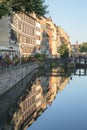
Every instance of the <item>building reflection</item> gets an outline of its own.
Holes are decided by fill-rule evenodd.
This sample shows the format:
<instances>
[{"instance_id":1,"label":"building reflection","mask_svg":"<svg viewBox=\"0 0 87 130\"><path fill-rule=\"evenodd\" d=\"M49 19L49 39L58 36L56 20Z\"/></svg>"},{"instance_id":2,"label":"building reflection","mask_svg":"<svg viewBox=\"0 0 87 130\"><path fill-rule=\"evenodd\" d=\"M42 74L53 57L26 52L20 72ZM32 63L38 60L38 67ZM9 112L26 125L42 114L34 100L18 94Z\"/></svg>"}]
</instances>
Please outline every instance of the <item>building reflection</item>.
<instances>
[{"instance_id":1,"label":"building reflection","mask_svg":"<svg viewBox=\"0 0 87 130\"><path fill-rule=\"evenodd\" d=\"M14 130L26 130L40 115L46 110L48 105L51 105L56 96L56 93L57 95L58 91L62 91L68 82L69 80L69 79L67 76L66 78L57 76L45 76L47 77L42 76L38 78L37 78L32 85L32 87L27 88L23 95L21 96L20 97L16 104L10 109L8 119L9 117L9 121L8 126L6 123L6 130L9 128L9 130L13 129ZM58 71L56 68L55 71Z\"/></svg>"},{"instance_id":2,"label":"building reflection","mask_svg":"<svg viewBox=\"0 0 87 130\"><path fill-rule=\"evenodd\" d=\"M62 91L69 82L70 78L70 75L68 76L66 76L65 70L63 70L60 68L55 68L54 70L53 68L51 73L50 80L50 84L52 88L52 93L53 91L55 96L58 91ZM67 74L68 75L68 71ZM64 74L65 72L65 76ZM53 76L52 77L52 75L53 75ZM55 76L54 77L54 75L55 75Z\"/></svg>"}]
</instances>

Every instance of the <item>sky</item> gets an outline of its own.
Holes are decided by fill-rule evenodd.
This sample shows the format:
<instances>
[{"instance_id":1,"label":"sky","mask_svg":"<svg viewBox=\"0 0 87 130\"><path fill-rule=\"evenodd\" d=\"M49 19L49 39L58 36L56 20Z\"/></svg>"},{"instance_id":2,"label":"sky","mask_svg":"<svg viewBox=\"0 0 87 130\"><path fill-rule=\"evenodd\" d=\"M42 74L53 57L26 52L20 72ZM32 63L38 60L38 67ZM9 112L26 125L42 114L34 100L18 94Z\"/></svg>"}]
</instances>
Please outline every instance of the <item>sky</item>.
<instances>
[{"instance_id":1,"label":"sky","mask_svg":"<svg viewBox=\"0 0 87 130\"><path fill-rule=\"evenodd\" d=\"M48 6L49 13L45 16L50 17L51 17L53 21L56 25L61 26L68 35L69 35L71 44L75 44L77 40L79 44L85 42L87 42L87 0L45 0L45 2Z\"/></svg>"}]
</instances>

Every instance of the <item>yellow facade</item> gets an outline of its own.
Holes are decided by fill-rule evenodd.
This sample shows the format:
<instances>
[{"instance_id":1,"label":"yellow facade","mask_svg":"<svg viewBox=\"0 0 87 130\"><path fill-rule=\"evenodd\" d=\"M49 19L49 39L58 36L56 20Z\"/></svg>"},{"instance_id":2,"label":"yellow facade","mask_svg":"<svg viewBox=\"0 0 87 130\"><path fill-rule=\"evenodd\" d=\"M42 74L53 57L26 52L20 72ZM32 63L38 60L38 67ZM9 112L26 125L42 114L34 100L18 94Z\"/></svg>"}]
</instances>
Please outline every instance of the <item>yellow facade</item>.
<instances>
[{"instance_id":1,"label":"yellow facade","mask_svg":"<svg viewBox=\"0 0 87 130\"><path fill-rule=\"evenodd\" d=\"M71 52L70 39L70 38L67 33L66 33L62 27L57 26L57 32L58 46L60 46L62 44L67 44L68 50L69 48L69 54Z\"/></svg>"},{"instance_id":2,"label":"yellow facade","mask_svg":"<svg viewBox=\"0 0 87 130\"><path fill-rule=\"evenodd\" d=\"M30 15L28 16L22 13L18 14L16 14L10 19L12 19L11 26L12 30L15 31L17 39L17 40L19 47L21 56L28 56L33 55L35 47L35 21L34 17L30 16Z\"/></svg>"},{"instance_id":3,"label":"yellow facade","mask_svg":"<svg viewBox=\"0 0 87 130\"><path fill-rule=\"evenodd\" d=\"M56 57L57 55L57 35L56 26L53 22L51 18L47 19L47 21L48 25L49 24L52 31L51 43L50 47L51 45L51 53L52 57Z\"/></svg>"}]
</instances>

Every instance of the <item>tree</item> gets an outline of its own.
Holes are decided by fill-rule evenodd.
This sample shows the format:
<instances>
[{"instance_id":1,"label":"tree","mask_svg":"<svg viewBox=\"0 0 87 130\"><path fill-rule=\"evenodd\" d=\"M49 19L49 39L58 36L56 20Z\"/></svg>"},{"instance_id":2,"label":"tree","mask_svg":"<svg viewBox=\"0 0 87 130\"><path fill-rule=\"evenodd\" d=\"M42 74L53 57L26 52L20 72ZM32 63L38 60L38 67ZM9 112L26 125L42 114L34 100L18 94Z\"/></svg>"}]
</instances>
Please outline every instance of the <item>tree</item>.
<instances>
[{"instance_id":1,"label":"tree","mask_svg":"<svg viewBox=\"0 0 87 130\"><path fill-rule=\"evenodd\" d=\"M59 49L59 52L61 56L61 58L67 58L69 55L69 48L68 50L67 44L62 44Z\"/></svg>"},{"instance_id":2,"label":"tree","mask_svg":"<svg viewBox=\"0 0 87 130\"><path fill-rule=\"evenodd\" d=\"M34 12L38 15L41 16L43 16L48 12L47 9L48 6L45 4L45 0L1 0L0 3L0 18L3 16L8 15L13 13L11 12L17 12L15 13L22 12L23 12L27 14Z\"/></svg>"},{"instance_id":3,"label":"tree","mask_svg":"<svg viewBox=\"0 0 87 130\"><path fill-rule=\"evenodd\" d=\"M87 52L87 42L85 42L79 45L80 51L81 52Z\"/></svg>"}]
</instances>

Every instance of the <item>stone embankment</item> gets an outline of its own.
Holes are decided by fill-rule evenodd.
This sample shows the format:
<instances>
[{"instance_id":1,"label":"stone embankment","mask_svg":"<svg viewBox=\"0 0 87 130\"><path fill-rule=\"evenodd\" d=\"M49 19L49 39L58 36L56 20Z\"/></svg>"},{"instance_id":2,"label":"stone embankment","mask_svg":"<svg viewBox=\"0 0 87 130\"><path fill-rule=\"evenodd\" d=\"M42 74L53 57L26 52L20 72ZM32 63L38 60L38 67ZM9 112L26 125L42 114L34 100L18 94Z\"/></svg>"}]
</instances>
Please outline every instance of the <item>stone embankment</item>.
<instances>
[{"instance_id":1,"label":"stone embankment","mask_svg":"<svg viewBox=\"0 0 87 130\"><path fill-rule=\"evenodd\" d=\"M30 64L22 65L15 67L10 68L8 69L0 70L0 96L4 93L10 89L25 77L30 73L35 70L35 69L39 67L40 66L36 63L32 63Z\"/></svg>"}]
</instances>

